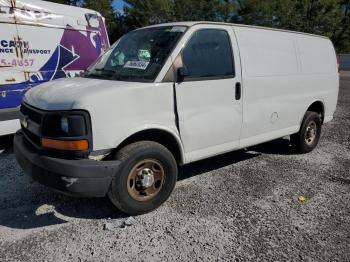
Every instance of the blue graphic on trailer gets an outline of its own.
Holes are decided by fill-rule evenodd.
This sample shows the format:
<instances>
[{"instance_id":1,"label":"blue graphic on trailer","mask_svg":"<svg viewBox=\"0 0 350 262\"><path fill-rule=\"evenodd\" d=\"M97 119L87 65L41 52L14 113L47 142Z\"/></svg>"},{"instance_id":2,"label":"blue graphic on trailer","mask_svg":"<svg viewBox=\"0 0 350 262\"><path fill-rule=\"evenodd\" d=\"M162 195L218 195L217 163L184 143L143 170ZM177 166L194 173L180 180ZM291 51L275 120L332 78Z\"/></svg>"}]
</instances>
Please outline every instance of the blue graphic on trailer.
<instances>
[{"instance_id":1,"label":"blue graphic on trailer","mask_svg":"<svg viewBox=\"0 0 350 262\"><path fill-rule=\"evenodd\" d=\"M64 72L64 68L79 58L80 57L76 54L75 54L70 50L60 45L56 48L56 50L55 51L46 64L40 69L38 73L31 76L30 83L35 82L33 83L42 82L40 83L45 82L56 79L66 77L66 73Z\"/></svg>"},{"instance_id":2,"label":"blue graphic on trailer","mask_svg":"<svg viewBox=\"0 0 350 262\"><path fill-rule=\"evenodd\" d=\"M64 72L64 68L72 63L80 57L72 51L60 45L59 45L53 54L43 67L39 69L39 71L31 76L30 80L22 83L7 85L0 85L0 109L10 108L14 108L18 107L21 103L24 95L29 89L34 87L45 82L60 78L66 77L66 73Z\"/></svg>"},{"instance_id":3,"label":"blue graphic on trailer","mask_svg":"<svg viewBox=\"0 0 350 262\"><path fill-rule=\"evenodd\" d=\"M8 85L0 85L0 109L11 108L15 108L19 106L21 104L24 93L28 90L28 86L29 82L25 82L23 83L14 84Z\"/></svg>"}]
</instances>

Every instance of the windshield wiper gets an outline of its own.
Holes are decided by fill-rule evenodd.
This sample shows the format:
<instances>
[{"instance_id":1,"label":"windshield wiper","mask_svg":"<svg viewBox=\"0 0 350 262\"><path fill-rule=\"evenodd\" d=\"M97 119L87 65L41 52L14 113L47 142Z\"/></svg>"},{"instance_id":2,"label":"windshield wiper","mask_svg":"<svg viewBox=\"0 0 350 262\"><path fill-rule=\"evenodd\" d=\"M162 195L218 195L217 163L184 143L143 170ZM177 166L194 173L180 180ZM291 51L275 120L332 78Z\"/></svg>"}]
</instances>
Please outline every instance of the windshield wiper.
<instances>
[{"instance_id":1,"label":"windshield wiper","mask_svg":"<svg viewBox=\"0 0 350 262\"><path fill-rule=\"evenodd\" d=\"M131 80L135 78L134 76L122 75L117 75L119 74L115 72L113 76L114 79L120 81L127 80Z\"/></svg>"},{"instance_id":2,"label":"windshield wiper","mask_svg":"<svg viewBox=\"0 0 350 262\"><path fill-rule=\"evenodd\" d=\"M104 76L99 74L95 74L91 73L90 74L86 74L82 77L85 78L94 78L103 79L106 77Z\"/></svg>"},{"instance_id":3,"label":"windshield wiper","mask_svg":"<svg viewBox=\"0 0 350 262\"><path fill-rule=\"evenodd\" d=\"M128 80L132 82L151 82L151 80L147 78L138 76L130 75L114 75L113 78L118 81L128 81Z\"/></svg>"},{"instance_id":4,"label":"windshield wiper","mask_svg":"<svg viewBox=\"0 0 350 262\"><path fill-rule=\"evenodd\" d=\"M101 69L94 69L95 71L100 72L104 72L109 73L114 75L116 72L113 70L103 68Z\"/></svg>"},{"instance_id":5,"label":"windshield wiper","mask_svg":"<svg viewBox=\"0 0 350 262\"><path fill-rule=\"evenodd\" d=\"M114 79L121 81L125 81L129 80L133 82L141 81L146 80L148 79L140 76L130 75L118 75L116 74L112 77L114 77Z\"/></svg>"},{"instance_id":6,"label":"windshield wiper","mask_svg":"<svg viewBox=\"0 0 350 262\"><path fill-rule=\"evenodd\" d=\"M119 76L115 74L113 75L113 79L114 79L118 81L123 81L122 77Z\"/></svg>"}]
</instances>

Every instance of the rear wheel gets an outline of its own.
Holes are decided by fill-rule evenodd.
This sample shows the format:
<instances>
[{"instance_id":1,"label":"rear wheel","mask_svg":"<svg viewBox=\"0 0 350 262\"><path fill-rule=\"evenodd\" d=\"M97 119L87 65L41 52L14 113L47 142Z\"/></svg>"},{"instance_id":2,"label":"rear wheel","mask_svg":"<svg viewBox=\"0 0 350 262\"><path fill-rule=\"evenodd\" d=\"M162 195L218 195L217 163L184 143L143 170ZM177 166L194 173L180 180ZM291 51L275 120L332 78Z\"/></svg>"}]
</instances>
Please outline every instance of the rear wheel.
<instances>
[{"instance_id":1,"label":"rear wheel","mask_svg":"<svg viewBox=\"0 0 350 262\"><path fill-rule=\"evenodd\" d=\"M321 120L320 116L315 112L308 111L305 115L302 124L301 128L299 132L291 136L291 141L292 145L298 153L308 153L312 151L317 145L319 141L322 127Z\"/></svg>"},{"instance_id":2,"label":"rear wheel","mask_svg":"<svg viewBox=\"0 0 350 262\"><path fill-rule=\"evenodd\" d=\"M118 208L124 212L131 215L136 215L146 213L158 207L165 202L170 195L174 188L177 180L177 165L173 156L169 150L163 146L157 143L149 141L141 141L129 145L123 148L116 154L115 158L121 161L120 169L113 179L108 195L113 204Z\"/></svg>"}]
</instances>

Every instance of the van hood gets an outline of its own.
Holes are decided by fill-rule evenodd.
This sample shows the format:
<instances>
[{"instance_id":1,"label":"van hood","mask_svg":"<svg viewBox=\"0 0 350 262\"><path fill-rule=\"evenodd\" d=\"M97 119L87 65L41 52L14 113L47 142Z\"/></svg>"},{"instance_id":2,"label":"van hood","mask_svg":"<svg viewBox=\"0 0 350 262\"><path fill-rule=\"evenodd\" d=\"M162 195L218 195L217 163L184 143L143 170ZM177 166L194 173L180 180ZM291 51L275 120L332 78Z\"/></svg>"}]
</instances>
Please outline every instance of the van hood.
<instances>
[{"instance_id":1,"label":"van hood","mask_svg":"<svg viewBox=\"0 0 350 262\"><path fill-rule=\"evenodd\" d=\"M126 82L105 80L85 78L68 78L66 79L59 79L42 84L28 91L25 96L23 101L32 106L44 110L60 110L83 109L85 108L80 108L84 103L84 101L89 100L92 96L102 98L106 95L106 98L111 95L120 90L125 90L125 88L133 88L148 85L150 83L144 83Z\"/></svg>"}]
</instances>

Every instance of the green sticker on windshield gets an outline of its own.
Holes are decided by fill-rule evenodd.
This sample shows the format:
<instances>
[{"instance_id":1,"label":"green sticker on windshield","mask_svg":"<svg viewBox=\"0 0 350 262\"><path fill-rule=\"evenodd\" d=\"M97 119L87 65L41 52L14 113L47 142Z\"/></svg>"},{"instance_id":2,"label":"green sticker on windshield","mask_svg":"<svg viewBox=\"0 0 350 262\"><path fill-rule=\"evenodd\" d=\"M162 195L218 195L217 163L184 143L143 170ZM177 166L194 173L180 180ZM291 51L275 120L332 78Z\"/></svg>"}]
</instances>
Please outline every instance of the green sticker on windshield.
<instances>
[{"instance_id":1,"label":"green sticker on windshield","mask_svg":"<svg viewBox=\"0 0 350 262\"><path fill-rule=\"evenodd\" d=\"M149 62L151 58L151 54L149 50L141 49L142 50L138 50L138 57L140 61L144 61Z\"/></svg>"}]
</instances>

